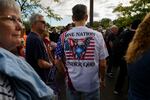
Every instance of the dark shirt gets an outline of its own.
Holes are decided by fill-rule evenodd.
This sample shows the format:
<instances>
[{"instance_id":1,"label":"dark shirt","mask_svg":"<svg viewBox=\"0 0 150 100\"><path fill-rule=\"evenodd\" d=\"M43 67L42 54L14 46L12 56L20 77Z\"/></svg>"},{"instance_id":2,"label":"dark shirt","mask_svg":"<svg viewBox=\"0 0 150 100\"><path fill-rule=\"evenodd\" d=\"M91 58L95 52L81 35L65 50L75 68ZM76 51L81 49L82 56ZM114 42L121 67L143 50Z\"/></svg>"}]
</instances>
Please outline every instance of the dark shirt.
<instances>
[{"instance_id":1,"label":"dark shirt","mask_svg":"<svg viewBox=\"0 0 150 100\"><path fill-rule=\"evenodd\" d=\"M134 63L130 64L128 64L128 68L129 84L129 100L150 100L150 59L149 61L150 57L150 49L149 51L142 55L142 57L138 58Z\"/></svg>"},{"instance_id":2,"label":"dark shirt","mask_svg":"<svg viewBox=\"0 0 150 100\"><path fill-rule=\"evenodd\" d=\"M117 44L118 48L117 46L118 50L117 52L118 54L121 58L124 57L125 54L127 50L128 46L132 39L135 33L136 32L129 29L128 29L124 31L123 31L118 38L119 38L119 43Z\"/></svg>"},{"instance_id":3,"label":"dark shirt","mask_svg":"<svg viewBox=\"0 0 150 100\"><path fill-rule=\"evenodd\" d=\"M44 43L40 36L39 36L35 33L31 32L28 36L27 38L26 45L26 59L28 63L32 66L42 79L44 82L47 80L47 76L48 76L49 69L44 69L39 67L38 62L39 59L42 59L48 62L49 62L48 57L48 53L47 55L46 49L44 45Z\"/></svg>"},{"instance_id":4,"label":"dark shirt","mask_svg":"<svg viewBox=\"0 0 150 100\"><path fill-rule=\"evenodd\" d=\"M106 45L108 50L109 55L112 55L112 48L109 43L114 41L116 37L113 33L110 32L108 35L106 40L104 41L106 41Z\"/></svg>"},{"instance_id":5,"label":"dark shirt","mask_svg":"<svg viewBox=\"0 0 150 100\"><path fill-rule=\"evenodd\" d=\"M50 40L56 43L57 43L60 35L57 33L52 32L51 34L50 32Z\"/></svg>"},{"instance_id":6,"label":"dark shirt","mask_svg":"<svg viewBox=\"0 0 150 100\"><path fill-rule=\"evenodd\" d=\"M114 53L116 48L118 49L116 45L118 43L116 43L118 39L118 35L115 33L111 33L110 37L109 38L109 42L112 42L112 46L111 49L112 55Z\"/></svg>"}]
</instances>

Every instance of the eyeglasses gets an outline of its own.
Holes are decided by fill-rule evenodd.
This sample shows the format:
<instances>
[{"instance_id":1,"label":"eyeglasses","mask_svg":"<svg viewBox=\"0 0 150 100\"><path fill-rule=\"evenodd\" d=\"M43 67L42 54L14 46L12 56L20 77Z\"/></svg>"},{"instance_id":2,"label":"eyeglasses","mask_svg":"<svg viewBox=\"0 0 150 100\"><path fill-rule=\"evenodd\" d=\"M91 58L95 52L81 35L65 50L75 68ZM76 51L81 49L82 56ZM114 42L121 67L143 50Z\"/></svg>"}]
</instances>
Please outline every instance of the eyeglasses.
<instances>
[{"instance_id":1,"label":"eyeglasses","mask_svg":"<svg viewBox=\"0 0 150 100\"><path fill-rule=\"evenodd\" d=\"M15 23L18 22L21 24L22 24L22 20L21 19L16 17L17 16L9 15L7 16L0 16L0 19L4 19L9 20Z\"/></svg>"},{"instance_id":2,"label":"eyeglasses","mask_svg":"<svg viewBox=\"0 0 150 100\"><path fill-rule=\"evenodd\" d=\"M39 22L45 25L46 25L46 22L42 20L38 20L35 22Z\"/></svg>"}]
</instances>

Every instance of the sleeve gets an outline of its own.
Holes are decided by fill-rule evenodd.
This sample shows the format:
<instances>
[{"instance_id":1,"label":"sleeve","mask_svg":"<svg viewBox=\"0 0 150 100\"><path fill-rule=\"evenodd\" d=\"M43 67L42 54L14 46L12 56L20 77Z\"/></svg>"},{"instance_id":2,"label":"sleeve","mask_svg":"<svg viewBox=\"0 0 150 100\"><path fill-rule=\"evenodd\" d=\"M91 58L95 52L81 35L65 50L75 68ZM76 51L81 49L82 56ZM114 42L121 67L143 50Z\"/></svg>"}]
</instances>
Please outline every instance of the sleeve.
<instances>
[{"instance_id":1,"label":"sleeve","mask_svg":"<svg viewBox=\"0 0 150 100\"><path fill-rule=\"evenodd\" d=\"M60 36L59 39L57 43L57 46L55 50L55 56L57 59L61 59L63 57L64 53L64 49L62 45L61 38Z\"/></svg>"},{"instance_id":2,"label":"sleeve","mask_svg":"<svg viewBox=\"0 0 150 100\"><path fill-rule=\"evenodd\" d=\"M99 57L100 61L102 59L106 59L104 58L108 57L108 53L106 45L104 40L102 36L103 35L100 35L98 36L100 40L99 41L99 46L100 44L99 48L99 52L100 50L99 54L100 56L99 55L100 59ZM100 33L99 32L99 34L100 34Z\"/></svg>"}]
</instances>

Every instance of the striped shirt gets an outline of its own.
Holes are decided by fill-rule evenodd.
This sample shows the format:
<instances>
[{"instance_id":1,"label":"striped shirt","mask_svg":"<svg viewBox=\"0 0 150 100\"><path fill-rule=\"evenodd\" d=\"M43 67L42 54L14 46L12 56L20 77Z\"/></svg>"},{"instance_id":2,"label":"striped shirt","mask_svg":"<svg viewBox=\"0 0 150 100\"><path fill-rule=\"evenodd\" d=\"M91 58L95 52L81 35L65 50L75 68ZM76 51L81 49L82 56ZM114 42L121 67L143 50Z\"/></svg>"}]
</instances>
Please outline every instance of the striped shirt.
<instances>
[{"instance_id":1,"label":"striped shirt","mask_svg":"<svg viewBox=\"0 0 150 100\"><path fill-rule=\"evenodd\" d=\"M5 75L1 73L0 74L0 100L16 100L14 91L12 87L8 77Z\"/></svg>"}]
</instances>

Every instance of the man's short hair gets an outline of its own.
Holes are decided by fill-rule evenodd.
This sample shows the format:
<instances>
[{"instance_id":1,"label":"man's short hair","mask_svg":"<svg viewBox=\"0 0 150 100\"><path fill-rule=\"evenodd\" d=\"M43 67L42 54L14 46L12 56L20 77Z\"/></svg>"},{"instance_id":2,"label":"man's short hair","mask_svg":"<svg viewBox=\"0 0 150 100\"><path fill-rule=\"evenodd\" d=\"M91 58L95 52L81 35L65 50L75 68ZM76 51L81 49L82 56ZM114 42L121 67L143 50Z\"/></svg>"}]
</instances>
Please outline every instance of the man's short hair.
<instances>
[{"instance_id":1,"label":"man's short hair","mask_svg":"<svg viewBox=\"0 0 150 100\"><path fill-rule=\"evenodd\" d=\"M111 29L116 28L117 29L119 28L115 25L113 25L109 28Z\"/></svg>"},{"instance_id":2,"label":"man's short hair","mask_svg":"<svg viewBox=\"0 0 150 100\"><path fill-rule=\"evenodd\" d=\"M29 20L30 20L30 23L31 25L35 23L36 22L38 17L43 17L43 15L35 13L33 14L32 14Z\"/></svg>"},{"instance_id":3,"label":"man's short hair","mask_svg":"<svg viewBox=\"0 0 150 100\"><path fill-rule=\"evenodd\" d=\"M85 5L81 4L79 4L75 5L72 9L73 17L75 21L79 21L84 19L87 14L87 7Z\"/></svg>"}]
</instances>

